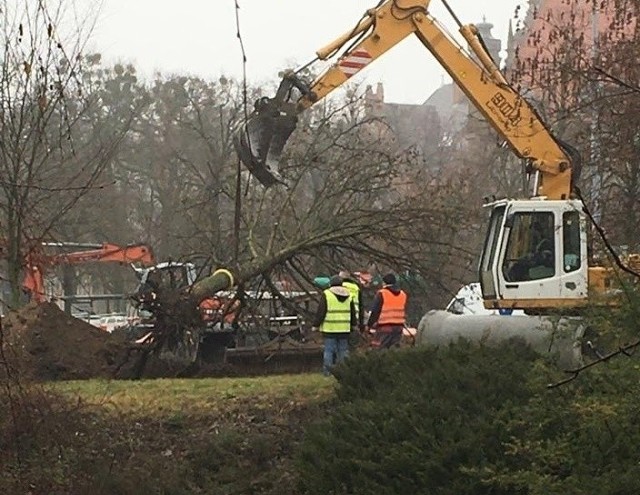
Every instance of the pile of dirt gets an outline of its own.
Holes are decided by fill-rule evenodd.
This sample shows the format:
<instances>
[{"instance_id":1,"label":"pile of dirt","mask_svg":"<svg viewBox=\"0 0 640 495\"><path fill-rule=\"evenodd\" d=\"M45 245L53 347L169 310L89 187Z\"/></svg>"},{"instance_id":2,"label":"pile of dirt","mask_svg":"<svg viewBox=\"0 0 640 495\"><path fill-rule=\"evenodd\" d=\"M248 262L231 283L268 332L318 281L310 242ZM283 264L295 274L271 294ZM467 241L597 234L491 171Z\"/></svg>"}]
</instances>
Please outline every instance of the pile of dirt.
<instances>
[{"instance_id":1,"label":"pile of dirt","mask_svg":"<svg viewBox=\"0 0 640 495\"><path fill-rule=\"evenodd\" d=\"M19 371L28 377L39 380L63 380L93 378L112 378L127 372L122 368L130 359L130 346L124 339L101 330L64 312L53 303L31 304L10 313L2 321L3 339L3 351Z\"/></svg>"},{"instance_id":2,"label":"pile of dirt","mask_svg":"<svg viewBox=\"0 0 640 495\"><path fill-rule=\"evenodd\" d=\"M312 339L305 343L288 338L279 338L261 346L224 350L226 346L217 341L213 342L220 355L216 361L200 360L194 363L169 361L155 354L142 355L140 347L130 341L125 333L117 332L110 334L65 313L53 303L36 304L32 303L7 315L2 322L2 349L5 356L23 376L39 380L64 380L98 378L110 378L129 379L133 378L246 376L317 371L321 368L322 345Z\"/></svg>"}]
</instances>

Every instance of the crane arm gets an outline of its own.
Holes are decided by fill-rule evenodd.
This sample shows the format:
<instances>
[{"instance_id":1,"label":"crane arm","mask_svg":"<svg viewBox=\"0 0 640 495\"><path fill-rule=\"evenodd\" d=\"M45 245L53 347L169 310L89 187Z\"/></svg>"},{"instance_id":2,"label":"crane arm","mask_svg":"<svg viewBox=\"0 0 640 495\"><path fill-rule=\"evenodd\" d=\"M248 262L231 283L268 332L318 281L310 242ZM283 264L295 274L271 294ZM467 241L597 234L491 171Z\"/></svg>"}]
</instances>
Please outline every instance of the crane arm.
<instances>
[{"instance_id":1,"label":"crane arm","mask_svg":"<svg viewBox=\"0 0 640 495\"><path fill-rule=\"evenodd\" d=\"M518 157L529 160L533 169L539 172L539 180L534 194L552 199L569 199L572 191L572 161L567 152L545 124L533 107L506 81L482 45L475 26L462 26L461 33L480 62L473 60L442 28L433 17L427 14L417 13L412 16L418 38L448 72L451 77L474 105L499 134L507 142Z\"/></svg>"},{"instance_id":2,"label":"crane arm","mask_svg":"<svg viewBox=\"0 0 640 495\"><path fill-rule=\"evenodd\" d=\"M47 255L39 252L30 252L25 258L25 273L22 283L23 288L31 294L32 299L38 302L46 301L44 282L44 273L47 267L68 264L79 264L93 262L139 263L147 265L155 264L155 259L151 247L141 244L122 246L106 243L98 249L51 255Z\"/></svg>"},{"instance_id":3,"label":"crane arm","mask_svg":"<svg viewBox=\"0 0 640 495\"><path fill-rule=\"evenodd\" d=\"M353 45L344 52L333 65L307 86L294 72L286 73L274 98L263 98L256 103L256 110L237 137L236 144L241 160L266 187L281 181L277 171L280 154L297 121L296 115L306 110L408 36L414 34L435 57L473 104L510 146L517 156L529 160L532 170L539 172L534 194L552 199L568 199L572 191L572 181L576 179L578 168L571 149L558 141L534 109L506 80L487 52L475 26L471 25L461 26L460 32L469 45L473 56L451 37L428 11L430 0L386 0L368 12L354 28L316 52L318 58L324 60L332 57L350 41ZM295 87L302 95L295 101L290 100Z\"/></svg>"},{"instance_id":4,"label":"crane arm","mask_svg":"<svg viewBox=\"0 0 640 495\"><path fill-rule=\"evenodd\" d=\"M101 248L93 250L81 251L69 253L63 253L51 256L47 260L48 264L79 264L89 262L109 262L132 263L139 263L150 265L155 263L154 256L151 247L141 244L122 246L113 244L105 243Z\"/></svg>"}]
</instances>

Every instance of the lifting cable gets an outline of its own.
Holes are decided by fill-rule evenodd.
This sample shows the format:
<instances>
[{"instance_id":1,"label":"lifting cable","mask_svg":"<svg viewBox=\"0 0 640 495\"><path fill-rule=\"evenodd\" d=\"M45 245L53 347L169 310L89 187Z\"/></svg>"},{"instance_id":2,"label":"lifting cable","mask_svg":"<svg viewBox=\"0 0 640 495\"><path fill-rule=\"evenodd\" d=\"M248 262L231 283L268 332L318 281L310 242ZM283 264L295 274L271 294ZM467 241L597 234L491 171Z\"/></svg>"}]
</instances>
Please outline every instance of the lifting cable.
<instances>
[{"instance_id":1,"label":"lifting cable","mask_svg":"<svg viewBox=\"0 0 640 495\"><path fill-rule=\"evenodd\" d=\"M460 28L464 27L460 20L450 6L447 1L448 0L441 0L444 6L456 23L459 28Z\"/></svg>"},{"instance_id":2,"label":"lifting cable","mask_svg":"<svg viewBox=\"0 0 640 495\"><path fill-rule=\"evenodd\" d=\"M247 62L247 58L243 40L240 28L240 14L239 16L240 6L238 0L234 0L236 28L236 36L240 45L242 61L242 84L243 106L244 120L242 128L239 132L245 132L248 145L251 150L250 134L246 127L249 117L247 97L247 72L246 68ZM241 209L242 185L242 168L240 156L238 156L238 160L236 174L235 201L234 210L234 231L233 229L234 243L233 249L234 255L234 262L237 266L239 260L240 242ZM250 177L249 176L245 193L248 194L248 189Z\"/></svg>"},{"instance_id":3,"label":"lifting cable","mask_svg":"<svg viewBox=\"0 0 640 495\"><path fill-rule=\"evenodd\" d=\"M462 23L448 3L447 0L441 0L444 6L448 12L452 17L460 30L464 27ZM476 36L479 42L486 53L495 65L497 66L499 65L493 58L486 44L484 39L479 32L476 32Z\"/></svg>"},{"instance_id":4,"label":"lifting cable","mask_svg":"<svg viewBox=\"0 0 640 495\"><path fill-rule=\"evenodd\" d=\"M242 61L242 77L243 103L243 107L245 120L248 119L248 113L247 106L248 108L247 97L247 70L246 72L247 58L244 43L241 33L240 26L240 15L239 17L240 6L238 0L234 0L235 10L236 32L236 36L240 45Z\"/></svg>"}]
</instances>

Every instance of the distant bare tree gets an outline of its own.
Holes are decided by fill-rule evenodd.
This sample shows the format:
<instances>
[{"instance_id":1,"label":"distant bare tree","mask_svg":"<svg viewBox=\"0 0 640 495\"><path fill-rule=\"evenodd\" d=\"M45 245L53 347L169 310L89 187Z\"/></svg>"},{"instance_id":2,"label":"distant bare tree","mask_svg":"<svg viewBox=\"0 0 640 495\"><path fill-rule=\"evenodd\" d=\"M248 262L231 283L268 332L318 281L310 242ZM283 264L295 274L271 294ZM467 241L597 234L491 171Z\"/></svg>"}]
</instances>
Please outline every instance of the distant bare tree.
<instances>
[{"instance_id":1,"label":"distant bare tree","mask_svg":"<svg viewBox=\"0 0 640 495\"><path fill-rule=\"evenodd\" d=\"M99 94L86 90L83 82L84 46L93 26L91 14L79 21L72 2L46 3L42 1L13 2L4 0L0 5L3 52L0 64L0 220L7 263L12 303L17 304L20 299L21 272L25 253L54 230L81 197L98 185L100 174L111 159L118 143L126 131L128 122L114 129L105 129L99 124L103 119L100 111L92 111L100 104Z\"/></svg>"},{"instance_id":2,"label":"distant bare tree","mask_svg":"<svg viewBox=\"0 0 640 495\"><path fill-rule=\"evenodd\" d=\"M511 76L514 82L530 97L558 136L581 150L584 166L579 185L598 219L605 225L614 243L627 245L634 250L640 249L640 238L637 227L640 186L638 118L640 94L632 89L640 79L640 73L634 58L640 46L638 19L640 3L626 0L611 0L606 2L588 1L559 3L554 7L546 5L530 12L527 23L516 37L521 47L512 54ZM627 81L628 85L619 84L615 79Z\"/></svg>"},{"instance_id":3,"label":"distant bare tree","mask_svg":"<svg viewBox=\"0 0 640 495\"><path fill-rule=\"evenodd\" d=\"M120 182L127 185L132 201L129 218L135 231L153 246L160 257L177 259L183 257L222 251L221 242L229 236L233 215L233 181L236 169L236 161L231 142L232 130L243 115L242 111L239 85L234 81L223 78L212 82L193 77L179 76L166 77L158 73L150 85L140 89L145 93L148 104L137 119L128 140L130 144L119 155L115 172Z\"/></svg>"}]
</instances>

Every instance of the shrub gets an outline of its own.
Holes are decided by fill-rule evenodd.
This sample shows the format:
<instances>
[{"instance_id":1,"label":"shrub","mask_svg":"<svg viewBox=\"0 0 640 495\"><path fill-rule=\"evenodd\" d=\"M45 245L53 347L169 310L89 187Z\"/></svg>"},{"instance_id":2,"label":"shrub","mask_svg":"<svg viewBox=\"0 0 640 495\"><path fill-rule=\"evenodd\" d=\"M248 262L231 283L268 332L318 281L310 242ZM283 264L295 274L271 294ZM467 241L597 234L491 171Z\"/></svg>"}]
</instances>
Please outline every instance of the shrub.
<instances>
[{"instance_id":1,"label":"shrub","mask_svg":"<svg viewBox=\"0 0 640 495\"><path fill-rule=\"evenodd\" d=\"M504 424L511 438L506 444L504 463L496 466L491 475L486 477L492 482L526 488L529 495L555 495L578 494L623 495L640 493L640 470L637 460L640 456L640 432L637 426L637 418L640 407L640 388L637 361L622 358L601 365L581 374L578 379L561 387L534 395L523 407L519 407ZM532 388L543 389L541 377L533 375Z\"/></svg>"},{"instance_id":2,"label":"shrub","mask_svg":"<svg viewBox=\"0 0 640 495\"><path fill-rule=\"evenodd\" d=\"M535 357L527 348L517 344L509 344L497 349L478 348L467 345L457 345L447 349L437 350L420 348L399 352L375 353L350 359L337 373L339 385L336 400L328 410L327 417L309 429L298 458L302 489L311 494L389 494L420 493L462 495L467 494L514 494L513 487L498 483L485 482L483 473L498 462L503 455L503 444L509 440L504 422L515 405L525 404L532 395L525 383Z\"/></svg>"}]
</instances>

